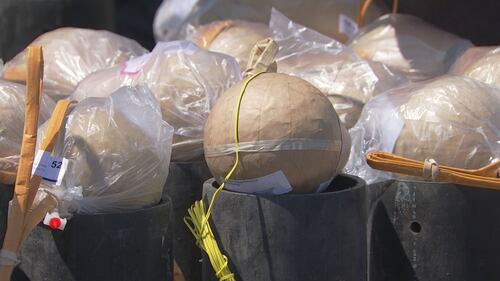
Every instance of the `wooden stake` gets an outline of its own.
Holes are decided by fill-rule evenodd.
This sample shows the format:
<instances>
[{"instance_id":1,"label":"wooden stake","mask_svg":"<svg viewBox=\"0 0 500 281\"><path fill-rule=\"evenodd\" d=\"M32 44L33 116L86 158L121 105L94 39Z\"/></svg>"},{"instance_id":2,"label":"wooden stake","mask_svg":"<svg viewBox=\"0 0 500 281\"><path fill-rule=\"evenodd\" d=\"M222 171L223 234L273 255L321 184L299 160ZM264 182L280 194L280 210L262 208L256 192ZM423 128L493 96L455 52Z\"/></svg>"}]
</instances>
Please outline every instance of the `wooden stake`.
<instances>
[{"instance_id":1,"label":"wooden stake","mask_svg":"<svg viewBox=\"0 0 500 281\"><path fill-rule=\"evenodd\" d=\"M41 87L42 87L43 67L43 59L42 48L39 46L28 47L28 55L27 60L28 66L25 108L25 119L19 165L16 180L14 196L11 202L11 206L9 211L7 229L3 245L2 250L18 254L24 227L24 219L29 207L28 200L29 187L36 146ZM9 281L15 264L0 266L0 281Z\"/></svg>"}]
</instances>

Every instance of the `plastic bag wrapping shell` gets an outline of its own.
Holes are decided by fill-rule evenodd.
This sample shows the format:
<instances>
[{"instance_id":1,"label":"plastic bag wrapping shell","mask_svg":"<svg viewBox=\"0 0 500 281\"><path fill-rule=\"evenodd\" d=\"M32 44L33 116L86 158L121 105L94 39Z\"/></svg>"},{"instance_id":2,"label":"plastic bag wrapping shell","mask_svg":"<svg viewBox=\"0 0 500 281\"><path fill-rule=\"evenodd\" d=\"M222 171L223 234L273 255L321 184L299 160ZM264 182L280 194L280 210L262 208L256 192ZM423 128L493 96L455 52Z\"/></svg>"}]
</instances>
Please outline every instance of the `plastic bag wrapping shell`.
<instances>
[{"instance_id":1,"label":"plastic bag wrapping shell","mask_svg":"<svg viewBox=\"0 0 500 281\"><path fill-rule=\"evenodd\" d=\"M349 44L358 54L365 58L383 63L391 67L404 73L410 79L414 81L419 81L435 77L447 73L450 67L455 61L467 48L472 47L471 42L437 28L416 17L410 15L396 14L394 15L385 15L369 25L361 29L357 35L353 38Z\"/></svg>"},{"instance_id":2,"label":"plastic bag wrapping shell","mask_svg":"<svg viewBox=\"0 0 500 281\"><path fill-rule=\"evenodd\" d=\"M129 209L135 209L155 204L160 201L163 187L168 175L172 144L173 128L162 119L159 104L147 87L138 86L136 87L122 87L108 97L102 98L88 98L75 105L67 116L65 125L56 142L53 154L68 159L67 168L59 185L44 181L41 186L43 191L52 193L59 199L58 211L66 217L75 212L88 213L118 212Z\"/></svg>"},{"instance_id":3,"label":"plastic bag wrapping shell","mask_svg":"<svg viewBox=\"0 0 500 281\"><path fill-rule=\"evenodd\" d=\"M16 170L20 152L23 134L25 111L25 94L26 90L25 86L20 84L3 80L0 79L0 170ZM48 119L55 105L53 101L49 97L42 95L39 118L40 125Z\"/></svg>"},{"instance_id":4,"label":"plastic bag wrapping shell","mask_svg":"<svg viewBox=\"0 0 500 281\"><path fill-rule=\"evenodd\" d=\"M292 1L286 0L212 0L208 1L194 0L164 0L157 11L154 21L153 28L156 40L163 41L186 38L184 32L191 26L203 25L217 20L236 19L265 23L269 21L272 7L275 7L294 20L298 22L343 42L347 40L348 36L342 28L342 20L346 18L355 24L361 0L337 0L333 1L315 0L296 0ZM366 16L366 21L370 22L390 11L383 1L374 1Z\"/></svg>"},{"instance_id":5,"label":"plastic bag wrapping shell","mask_svg":"<svg viewBox=\"0 0 500 281\"><path fill-rule=\"evenodd\" d=\"M56 100L62 99L70 95L78 83L88 75L98 70L110 67L146 53L147 51L135 41L121 36L105 30L95 30L76 28L70 28L66 27L57 29L44 34L33 41L30 45L41 45L43 48L45 65L44 72L44 89L49 96ZM26 54L26 48L5 65L5 72L12 71L18 71L25 72Z\"/></svg>"},{"instance_id":6,"label":"plastic bag wrapping shell","mask_svg":"<svg viewBox=\"0 0 500 281\"><path fill-rule=\"evenodd\" d=\"M257 42L271 36L271 32L268 26L262 23L239 20L223 20L221 21L217 21L195 28L193 32L187 35L187 39L193 41L200 47L208 49L208 50L225 54L232 56L237 59L243 71L246 69L249 57L252 49Z\"/></svg>"},{"instance_id":7,"label":"plastic bag wrapping shell","mask_svg":"<svg viewBox=\"0 0 500 281\"><path fill-rule=\"evenodd\" d=\"M240 67L234 58L222 54L210 52L196 47L193 43L186 41L175 41L166 43L159 43L151 53L121 65L94 73L81 82L71 98L82 101L85 97L107 96L121 86L145 84L149 87L160 103L163 119L173 126L175 130L172 161L189 161L195 159L202 158L203 152L202 140L203 136L203 128L209 112L217 99L224 91L241 79Z\"/></svg>"},{"instance_id":8,"label":"plastic bag wrapping shell","mask_svg":"<svg viewBox=\"0 0 500 281\"><path fill-rule=\"evenodd\" d=\"M407 82L405 77L380 63L368 61L359 57L349 48L337 41L292 21L273 8L270 24L270 28L273 32L273 36L280 48L276 59L278 66L278 71L284 73L300 77L309 82L326 94L334 106L341 120L348 129L353 126L359 117L364 103L378 94Z\"/></svg>"},{"instance_id":9,"label":"plastic bag wrapping shell","mask_svg":"<svg viewBox=\"0 0 500 281\"><path fill-rule=\"evenodd\" d=\"M451 74L466 76L482 82L496 86L500 86L500 47L474 47L467 50L455 63L450 71Z\"/></svg>"},{"instance_id":10,"label":"plastic bag wrapping shell","mask_svg":"<svg viewBox=\"0 0 500 281\"><path fill-rule=\"evenodd\" d=\"M469 169L475 169L486 165L500 158L500 89L463 77L447 75L438 78L393 89L374 98L365 105L359 121L350 131L352 142L351 156L344 171L361 177L370 183L393 177L403 177L371 169L366 163L366 154L371 151L380 150L388 151L408 158L422 161L428 158L433 158L438 164L443 165Z\"/></svg>"}]
</instances>

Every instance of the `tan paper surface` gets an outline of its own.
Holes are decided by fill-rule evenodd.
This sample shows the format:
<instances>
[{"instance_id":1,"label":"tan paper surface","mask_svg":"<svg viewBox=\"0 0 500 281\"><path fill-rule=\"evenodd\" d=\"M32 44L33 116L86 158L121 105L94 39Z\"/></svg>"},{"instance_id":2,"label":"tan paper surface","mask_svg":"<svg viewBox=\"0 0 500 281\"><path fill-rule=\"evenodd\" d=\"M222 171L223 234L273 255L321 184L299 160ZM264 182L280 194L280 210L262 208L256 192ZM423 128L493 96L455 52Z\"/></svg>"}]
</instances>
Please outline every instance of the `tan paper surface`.
<instances>
[{"instance_id":1,"label":"tan paper surface","mask_svg":"<svg viewBox=\"0 0 500 281\"><path fill-rule=\"evenodd\" d=\"M329 100L319 90L303 79L283 74L273 73L264 73L251 81L246 90L241 103L239 118L239 142L244 143L256 142L256 147L264 147L269 143L278 143L292 140L293 145L286 145L286 149L275 149L271 152L268 148L254 152L248 151L240 153L240 162L232 177L234 180L259 178L281 170L286 176L295 192L302 193L315 192L320 184L332 178L337 172L347 156L341 150L349 148L342 144L347 131L342 132L342 126L338 117ZM234 113L243 82L239 82L220 97L210 114L205 127L204 144L206 150L212 147L225 146L234 144ZM264 70L273 62L268 57L275 51L272 42L260 41L252 52L248 70L254 68L258 71L246 71L251 74ZM212 154L206 155L207 164L215 178L224 178L235 162L235 153L220 155Z\"/></svg>"}]
</instances>

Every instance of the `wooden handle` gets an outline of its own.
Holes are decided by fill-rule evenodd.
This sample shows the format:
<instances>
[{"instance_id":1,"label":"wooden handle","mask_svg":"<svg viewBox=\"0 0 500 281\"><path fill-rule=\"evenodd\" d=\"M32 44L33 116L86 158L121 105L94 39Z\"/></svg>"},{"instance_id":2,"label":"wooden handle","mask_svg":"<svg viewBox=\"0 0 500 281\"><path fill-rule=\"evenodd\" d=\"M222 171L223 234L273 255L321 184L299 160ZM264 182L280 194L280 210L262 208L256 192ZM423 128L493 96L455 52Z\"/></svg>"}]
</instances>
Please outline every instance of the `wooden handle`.
<instances>
[{"instance_id":1,"label":"wooden handle","mask_svg":"<svg viewBox=\"0 0 500 281\"><path fill-rule=\"evenodd\" d=\"M39 46L28 47L27 61L28 65L25 108L25 117L23 135L21 148L19 165L16 179L15 196L18 199L13 201L18 203L21 211L24 215L28 207L26 203L29 181L31 177L32 166L34 159L36 144L41 91L43 72L43 59L42 48Z\"/></svg>"},{"instance_id":2,"label":"wooden handle","mask_svg":"<svg viewBox=\"0 0 500 281\"><path fill-rule=\"evenodd\" d=\"M375 169L404 174L419 177L423 177L429 180L448 182L465 185L500 190L500 179L498 176L500 169L500 161L496 161L482 168L474 170L468 170L445 166L440 166L433 160L429 159L423 162L402 157L383 151L370 152L367 156L367 162L369 166Z\"/></svg>"},{"instance_id":3,"label":"wooden handle","mask_svg":"<svg viewBox=\"0 0 500 281\"><path fill-rule=\"evenodd\" d=\"M20 156L19 167L17 172L14 196L10 207L6 234L4 240L2 249L14 253L18 253L24 226L24 218L29 208L27 201L32 168L35 153L37 134L39 109L40 105L40 94L42 85L43 71L43 59L42 48L39 46L28 47L27 56L27 79L25 107L25 118ZM10 280L10 276L14 267L13 265L0 267L0 280Z\"/></svg>"},{"instance_id":4,"label":"wooden handle","mask_svg":"<svg viewBox=\"0 0 500 281\"><path fill-rule=\"evenodd\" d=\"M36 206L32 206L28 212L25 220L23 232L21 237L21 243L23 243L36 226L40 223L48 212L53 209L57 206L57 201L54 196L50 194L46 194L46 197L41 200Z\"/></svg>"},{"instance_id":5,"label":"wooden handle","mask_svg":"<svg viewBox=\"0 0 500 281\"><path fill-rule=\"evenodd\" d=\"M71 104L76 103L76 101L66 99L58 101L49 121L44 133L44 138L41 144L40 149L45 151L52 152L58 135L60 131L64 124L65 118ZM41 177L33 175L30 180L29 187L29 192L27 200L27 203L30 207L36 195L40 184L42 179Z\"/></svg>"},{"instance_id":6,"label":"wooden handle","mask_svg":"<svg viewBox=\"0 0 500 281\"><path fill-rule=\"evenodd\" d=\"M43 67L43 59L41 47L30 47L28 50L28 70L25 125L18 172L16 182L15 192L9 212L7 230L3 244L2 249L14 253L18 254L23 241L42 218L46 212L55 206L56 202L54 197L48 196L35 206L32 206L34 199L41 181L40 177L31 175L36 146L40 94L42 89ZM61 100L57 104L53 112L46 129L45 136L41 144L41 150L52 152L58 134L64 123L65 116L69 107L73 102L69 100ZM15 265L2 265L0 268L0 280L9 280Z\"/></svg>"}]
</instances>

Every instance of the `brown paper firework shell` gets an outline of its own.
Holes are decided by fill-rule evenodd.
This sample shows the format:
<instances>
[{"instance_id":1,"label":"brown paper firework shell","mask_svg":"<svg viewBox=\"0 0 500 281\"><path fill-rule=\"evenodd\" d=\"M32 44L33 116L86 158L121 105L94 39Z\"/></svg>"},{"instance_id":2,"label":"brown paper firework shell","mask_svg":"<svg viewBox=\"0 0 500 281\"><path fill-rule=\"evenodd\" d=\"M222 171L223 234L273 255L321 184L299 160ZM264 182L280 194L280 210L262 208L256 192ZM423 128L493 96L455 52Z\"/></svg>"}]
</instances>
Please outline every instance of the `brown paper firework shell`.
<instances>
[{"instance_id":1,"label":"brown paper firework shell","mask_svg":"<svg viewBox=\"0 0 500 281\"><path fill-rule=\"evenodd\" d=\"M452 68L451 73L457 75L466 76L482 82L496 86L500 86L500 47L496 46L492 47L476 47L468 49L457 61Z\"/></svg>"},{"instance_id":2,"label":"brown paper firework shell","mask_svg":"<svg viewBox=\"0 0 500 281\"><path fill-rule=\"evenodd\" d=\"M419 18L410 15L396 14L391 15L384 15L376 21L363 28L351 41L350 46L361 56L365 58L383 63L406 74L408 78L414 81L419 81L435 77L447 73L450 67L455 61L467 48L472 47L471 42L452 34L439 29L425 22Z\"/></svg>"},{"instance_id":3,"label":"brown paper firework shell","mask_svg":"<svg viewBox=\"0 0 500 281\"><path fill-rule=\"evenodd\" d=\"M59 211L88 213L105 212L115 212L153 205L159 202L163 186L167 176L170 158L173 129L162 120L159 104L151 92L147 87L138 86L134 87L122 87L107 98L88 98L78 103L68 115L63 131L56 143L54 154L68 159L68 166L59 186L46 182L42 183L43 188L56 195L60 201Z\"/></svg>"},{"instance_id":4,"label":"brown paper firework shell","mask_svg":"<svg viewBox=\"0 0 500 281\"><path fill-rule=\"evenodd\" d=\"M461 168L479 168L488 164L499 154L498 144L492 143L488 144L487 140L499 140L500 114L500 96L491 99L493 93L499 95L498 91L485 85L458 77L444 76L415 91L406 104L400 107L401 114L405 119L405 123L393 150L395 154L422 161L430 156L441 164Z\"/></svg>"},{"instance_id":5,"label":"brown paper firework shell","mask_svg":"<svg viewBox=\"0 0 500 281\"><path fill-rule=\"evenodd\" d=\"M248 58L253 47L257 42L267 37L271 36L271 32L268 26L262 23L252 22L240 20L223 20L221 21L216 21L209 24L198 27L192 39L200 47L205 48L211 51L223 53L235 57L238 61L243 70L247 66Z\"/></svg>"},{"instance_id":6,"label":"brown paper firework shell","mask_svg":"<svg viewBox=\"0 0 500 281\"><path fill-rule=\"evenodd\" d=\"M347 172L361 177L370 183L389 177L366 166L365 156L369 152L379 150L387 151L406 158L422 161L431 158L441 165L465 169L476 169L487 165L500 158L499 138L500 126L500 91L496 88L466 77L445 75L438 78L405 86L391 90L370 100L365 106L358 122L350 131L353 142L352 154L346 167Z\"/></svg>"},{"instance_id":7,"label":"brown paper firework shell","mask_svg":"<svg viewBox=\"0 0 500 281\"><path fill-rule=\"evenodd\" d=\"M202 49L187 41L175 41L164 43L159 43L151 53L135 60L142 60L141 66L131 73L125 73L128 65L132 65L134 61L118 66L93 73L80 83L71 98L79 101L89 97L106 97L120 87L127 85L147 85L160 103L163 119L173 126L175 130L172 161L189 161L203 159L202 132L208 113L218 97L237 81L241 79L241 71L236 61L231 57Z\"/></svg>"},{"instance_id":8,"label":"brown paper firework shell","mask_svg":"<svg viewBox=\"0 0 500 281\"><path fill-rule=\"evenodd\" d=\"M51 97L56 100L65 98L71 94L78 83L88 75L98 70L110 67L146 53L147 51L135 41L121 36L108 31L65 27L48 32L35 39L30 45L41 45L44 49L45 68L44 69L44 91ZM5 65L3 77L8 80L23 81L26 79L26 50L20 53Z\"/></svg>"},{"instance_id":9,"label":"brown paper firework shell","mask_svg":"<svg viewBox=\"0 0 500 281\"><path fill-rule=\"evenodd\" d=\"M239 118L240 162L232 178L236 180L259 178L278 171L283 171L295 193L315 192L322 183L326 182L338 173L349 152L347 131L343 129L337 114L328 99L316 88L304 80L289 75L274 73L264 73L250 82L242 100ZM204 137L205 155L210 170L216 178L224 178L231 168L235 160L234 145L234 114L242 83L238 83L221 96L210 114L205 127Z\"/></svg>"}]
</instances>

